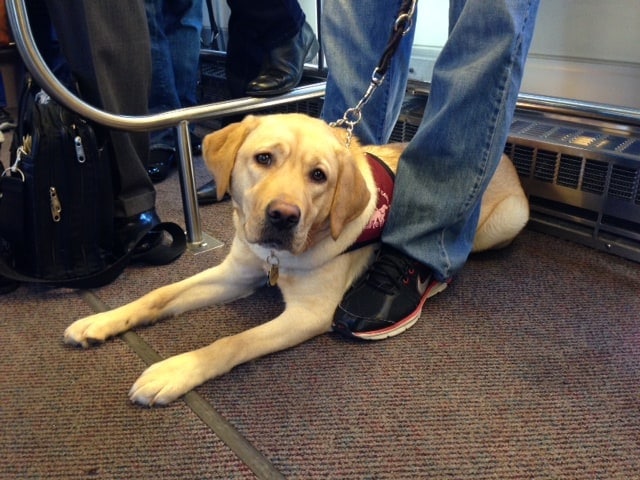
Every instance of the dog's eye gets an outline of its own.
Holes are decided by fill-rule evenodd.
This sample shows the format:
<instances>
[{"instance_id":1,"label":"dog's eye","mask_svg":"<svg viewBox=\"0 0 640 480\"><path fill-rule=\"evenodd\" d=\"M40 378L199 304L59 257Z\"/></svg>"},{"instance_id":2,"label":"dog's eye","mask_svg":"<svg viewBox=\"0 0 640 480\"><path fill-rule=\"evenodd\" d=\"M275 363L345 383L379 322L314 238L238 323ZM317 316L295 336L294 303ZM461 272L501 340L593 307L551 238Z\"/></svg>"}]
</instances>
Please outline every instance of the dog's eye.
<instances>
[{"instance_id":1,"label":"dog's eye","mask_svg":"<svg viewBox=\"0 0 640 480\"><path fill-rule=\"evenodd\" d=\"M326 175L325 174L322 170L316 168L311 172L310 176L311 180L317 183L324 183L327 179Z\"/></svg>"},{"instance_id":2,"label":"dog's eye","mask_svg":"<svg viewBox=\"0 0 640 480\"><path fill-rule=\"evenodd\" d=\"M255 155L255 160L258 164L266 166L270 166L273 160L272 155L269 153L260 153Z\"/></svg>"}]
</instances>

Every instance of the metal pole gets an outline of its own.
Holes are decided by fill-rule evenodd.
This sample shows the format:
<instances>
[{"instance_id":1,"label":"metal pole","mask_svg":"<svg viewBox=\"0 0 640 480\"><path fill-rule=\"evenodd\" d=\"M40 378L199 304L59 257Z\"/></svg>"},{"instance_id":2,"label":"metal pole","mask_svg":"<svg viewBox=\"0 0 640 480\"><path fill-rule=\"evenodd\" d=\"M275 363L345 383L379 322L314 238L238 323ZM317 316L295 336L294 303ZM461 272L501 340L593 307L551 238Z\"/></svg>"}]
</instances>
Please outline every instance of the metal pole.
<instances>
[{"instance_id":1,"label":"metal pole","mask_svg":"<svg viewBox=\"0 0 640 480\"><path fill-rule=\"evenodd\" d=\"M29 23L24 0L8 0L6 4L9 18L17 48L26 67L39 85L46 90L49 95L61 104L86 118L111 128L129 131L147 131L170 127L176 127L178 134L179 150L179 169L186 228L190 250L199 251L216 247L220 242L202 232L198 208L188 130L188 121L209 118L214 118L232 114L239 114L299 101L321 97L324 93L325 86L324 82L297 88L292 91L277 97L263 98L250 97L179 109L157 114L138 116L117 115L98 109L76 97L58 80L48 67L37 48Z\"/></svg>"}]
</instances>

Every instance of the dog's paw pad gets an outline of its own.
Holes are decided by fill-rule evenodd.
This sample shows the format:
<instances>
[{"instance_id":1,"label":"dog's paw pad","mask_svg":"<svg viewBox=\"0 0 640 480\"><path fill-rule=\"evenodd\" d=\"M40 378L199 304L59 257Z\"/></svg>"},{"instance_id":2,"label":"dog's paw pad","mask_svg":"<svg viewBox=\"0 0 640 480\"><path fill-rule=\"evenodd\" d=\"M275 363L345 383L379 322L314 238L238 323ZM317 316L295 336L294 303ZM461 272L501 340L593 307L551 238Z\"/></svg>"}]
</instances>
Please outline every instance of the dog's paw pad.
<instances>
[{"instance_id":1,"label":"dog's paw pad","mask_svg":"<svg viewBox=\"0 0 640 480\"><path fill-rule=\"evenodd\" d=\"M92 316L77 321L72 324L65 330L63 338L66 344L80 346L87 348L93 345L104 342L109 335L103 326Z\"/></svg>"},{"instance_id":2,"label":"dog's paw pad","mask_svg":"<svg viewBox=\"0 0 640 480\"><path fill-rule=\"evenodd\" d=\"M175 400L203 382L196 376L191 354L188 353L173 357L153 365L143 372L131 388L129 392L129 397L132 402L147 406L160 405L165 405Z\"/></svg>"}]
</instances>

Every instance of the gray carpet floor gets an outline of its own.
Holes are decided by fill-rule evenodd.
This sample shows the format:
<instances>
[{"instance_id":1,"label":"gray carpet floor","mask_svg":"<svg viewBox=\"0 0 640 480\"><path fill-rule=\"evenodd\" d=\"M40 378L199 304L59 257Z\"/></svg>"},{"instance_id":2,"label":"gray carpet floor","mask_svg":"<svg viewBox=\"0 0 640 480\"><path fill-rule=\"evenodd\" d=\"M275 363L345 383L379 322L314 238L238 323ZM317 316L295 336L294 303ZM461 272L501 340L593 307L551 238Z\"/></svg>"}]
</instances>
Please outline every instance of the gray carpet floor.
<instances>
[{"instance_id":1,"label":"gray carpet floor","mask_svg":"<svg viewBox=\"0 0 640 480\"><path fill-rule=\"evenodd\" d=\"M266 289L243 301L191 312L84 351L62 344L62 331L73 319L132 300L149 290L183 278L223 259L232 235L229 203L201 208L203 230L226 243L222 248L196 255L186 254L173 264L160 267L131 266L112 284L91 292L26 286L0 298L0 479L219 479L272 478L309 479L635 479L640 471L640 276L635 263L527 229L507 250L473 257L448 290L428 302L419 322L405 334L382 342L362 343L327 334L302 345L241 366L165 408L145 408L129 403L126 392L149 361L193 349L271 318L284 308L277 289ZM176 172L158 187L158 210L162 218L184 224ZM200 160L195 159L198 185L208 178Z\"/></svg>"}]
</instances>

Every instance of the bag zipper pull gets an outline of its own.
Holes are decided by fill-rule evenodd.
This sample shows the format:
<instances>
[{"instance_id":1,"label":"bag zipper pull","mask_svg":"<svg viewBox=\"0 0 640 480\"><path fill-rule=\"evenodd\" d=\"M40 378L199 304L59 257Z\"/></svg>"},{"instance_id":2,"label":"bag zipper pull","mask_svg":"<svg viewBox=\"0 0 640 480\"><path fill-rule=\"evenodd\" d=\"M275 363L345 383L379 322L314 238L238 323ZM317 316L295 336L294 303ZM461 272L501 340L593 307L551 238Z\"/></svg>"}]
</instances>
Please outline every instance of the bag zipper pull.
<instances>
[{"instance_id":1,"label":"bag zipper pull","mask_svg":"<svg viewBox=\"0 0 640 480\"><path fill-rule=\"evenodd\" d=\"M79 163L85 163L86 159L85 152L83 147L82 138L77 134L74 138L74 142L76 154L77 159ZM77 132L77 128L76 125L72 125L72 129Z\"/></svg>"},{"instance_id":2,"label":"bag zipper pull","mask_svg":"<svg viewBox=\"0 0 640 480\"><path fill-rule=\"evenodd\" d=\"M86 159L81 137L77 135L74 139L75 148L76 154L77 159L79 163L85 163Z\"/></svg>"},{"instance_id":3,"label":"bag zipper pull","mask_svg":"<svg viewBox=\"0 0 640 480\"><path fill-rule=\"evenodd\" d=\"M62 209L60 201L57 192L56 188L52 186L49 190L50 198L50 203L51 213L53 221L57 223L61 220L61 213Z\"/></svg>"}]
</instances>

